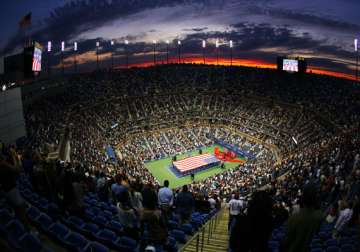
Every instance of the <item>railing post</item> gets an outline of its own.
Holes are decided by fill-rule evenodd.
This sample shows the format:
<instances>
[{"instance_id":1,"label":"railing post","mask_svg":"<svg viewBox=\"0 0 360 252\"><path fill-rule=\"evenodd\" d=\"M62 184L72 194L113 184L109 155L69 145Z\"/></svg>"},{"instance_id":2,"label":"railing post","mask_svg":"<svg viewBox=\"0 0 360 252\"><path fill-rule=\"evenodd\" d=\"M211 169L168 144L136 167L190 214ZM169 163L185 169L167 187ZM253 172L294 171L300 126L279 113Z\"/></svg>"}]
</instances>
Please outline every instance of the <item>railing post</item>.
<instances>
[{"instance_id":1,"label":"railing post","mask_svg":"<svg viewBox=\"0 0 360 252\"><path fill-rule=\"evenodd\" d=\"M199 232L197 235L196 248L196 252L200 251L199 250Z\"/></svg>"},{"instance_id":2,"label":"railing post","mask_svg":"<svg viewBox=\"0 0 360 252\"><path fill-rule=\"evenodd\" d=\"M202 239L201 252L203 252L204 243L204 239L205 227L203 227L202 230Z\"/></svg>"},{"instance_id":3,"label":"railing post","mask_svg":"<svg viewBox=\"0 0 360 252\"><path fill-rule=\"evenodd\" d=\"M208 245L209 243L210 238L211 226L211 219L210 222L208 225Z\"/></svg>"}]
</instances>

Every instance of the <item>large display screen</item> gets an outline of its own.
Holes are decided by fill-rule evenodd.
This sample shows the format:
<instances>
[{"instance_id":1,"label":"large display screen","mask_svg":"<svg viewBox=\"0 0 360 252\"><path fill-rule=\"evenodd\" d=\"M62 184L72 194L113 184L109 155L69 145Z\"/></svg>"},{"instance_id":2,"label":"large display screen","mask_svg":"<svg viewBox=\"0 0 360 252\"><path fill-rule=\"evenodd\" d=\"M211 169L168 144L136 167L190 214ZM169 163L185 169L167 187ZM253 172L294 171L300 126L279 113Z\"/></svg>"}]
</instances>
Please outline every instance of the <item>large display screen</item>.
<instances>
[{"instance_id":1,"label":"large display screen","mask_svg":"<svg viewBox=\"0 0 360 252\"><path fill-rule=\"evenodd\" d=\"M36 72L40 72L41 70L41 64L42 54L42 50L39 48L35 47L34 49L33 58L32 67L32 71Z\"/></svg>"},{"instance_id":2,"label":"large display screen","mask_svg":"<svg viewBox=\"0 0 360 252\"><path fill-rule=\"evenodd\" d=\"M298 66L298 60L288 59L283 59L283 70L286 71L293 72L297 72L299 71Z\"/></svg>"}]
</instances>

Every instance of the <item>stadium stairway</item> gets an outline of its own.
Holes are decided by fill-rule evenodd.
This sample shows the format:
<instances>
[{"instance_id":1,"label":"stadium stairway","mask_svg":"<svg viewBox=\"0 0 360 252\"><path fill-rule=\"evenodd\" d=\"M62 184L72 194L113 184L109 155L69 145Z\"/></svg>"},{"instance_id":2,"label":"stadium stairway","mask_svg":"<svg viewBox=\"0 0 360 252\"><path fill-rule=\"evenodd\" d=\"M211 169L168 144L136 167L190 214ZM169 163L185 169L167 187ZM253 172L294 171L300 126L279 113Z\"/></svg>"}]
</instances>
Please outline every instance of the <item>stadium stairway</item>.
<instances>
[{"instance_id":1,"label":"stadium stairway","mask_svg":"<svg viewBox=\"0 0 360 252\"><path fill-rule=\"evenodd\" d=\"M185 252L217 252L228 251L228 245L229 237L228 230L229 212L227 209L223 209L219 214L218 219L214 219L214 220L211 224L211 220L204 226L203 233L200 229L197 236L196 234L184 247L179 250Z\"/></svg>"}]
</instances>

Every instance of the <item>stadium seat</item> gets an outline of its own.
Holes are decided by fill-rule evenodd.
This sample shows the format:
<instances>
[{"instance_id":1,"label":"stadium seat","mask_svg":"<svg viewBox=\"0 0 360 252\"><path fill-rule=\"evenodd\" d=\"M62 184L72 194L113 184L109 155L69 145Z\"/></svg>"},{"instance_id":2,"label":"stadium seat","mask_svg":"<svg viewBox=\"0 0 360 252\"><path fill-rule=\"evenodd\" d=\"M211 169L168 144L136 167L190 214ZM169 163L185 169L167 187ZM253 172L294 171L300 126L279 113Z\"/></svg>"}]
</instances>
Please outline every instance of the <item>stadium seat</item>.
<instances>
[{"instance_id":1,"label":"stadium seat","mask_svg":"<svg viewBox=\"0 0 360 252\"><path fill-rule=\"evenodd\" d=\"M121 251L132 252L136 251L137 246L138 246L136 241L128 237L124 237L126 236L122 237L121 237L114 243L119 250Z\"/></svg>"},{"instance_id":2,"label":"stadium seat","mask_svg":"<svg viewBox=\"0 0 360 252\"><path fill-rule=\"evenodd\" d=\"M43 198L39 198L38 203L38 205L37 205L41 210L46 211L48 210L49 203L47 199Z\"/></svg>"},{"instance_id":3,"label":"stadium seat","mask_svg":"<svg viewBox=\"0 0 360 252\"><path fill-rule=\"evenodd\" d=\"M330 238L331 238L331 233L327 232L319 232L319 234L318 234L320 238L324 241Z\"/></svg>"},{"instance_id":4,"label":"stadium seat","mask_svg":"<svg viewBox=\"0 0 360 252\"><path fill-rule=\"evenodd\" d=\"M100 226L106 226L108 224L108 220L103 216L96 216L92 221Z\"/></svg>"},{"instance_id":5,"label":"stadium seat","mask_svg":"<svg viewBox=\"0 0 360 252\"><path fill-rule=\"evenodd\" d=\"M113 214L117 214L118 212L117 208L115 207L117 206L111 205L110 205L108 210L112 212Z\"/></svg>"},{"instance_id":6,"label":"stadium seat","mask_svg":"<svg viewBox=\"0 0 360 252\"><path fill-rule=\"evenodd\" d=\"M268 247L271 249L278 249L280 245L281 244L277 241L269 241L268 243Z\"/></svg>"},{"instance_id":7,"label":"stadium seat","mask_svg":"<svg viewBox=\"0 0 360 252\"><path fill-rule=\"evenodd\" d=\"M39 238L31 234L27 233L26 234L19 238L19 242L18 242L21 249L21 250L29 252L36 252L44 250L44 248Z\"/></svg>"},{"instance_id":8,"label":"stadium seat","mask_svg":"<svg viewBox=\"0 0 360 252\"><path fill-rule=\"evenodd\" d=\"M89 243L83 250L80 251L83 252L110 252L110 250L105 246L97 242L93 242Z\"/></svg>"},{"instance_id":9,"label":"stadium seat","mask_svg":"<svg viewBox=\"0 0 360 252\"><path fill-rule=\"evenodd\" d=\"M341 246L341 252L354 252L356 251L355 247L351 244L345 244Z\"/></svg>"},{"instance_id":10,"label":"stadium seat","mask_svg":"<svg viewBox=\"0 0 360 252\"><path fill-rule=\"evenodd\" d=\"M0 225L6 226L10 221L14 219L14 218L8 210L4 209L3 209L1 210L0 211Z\"/></svg>"},{"instance_id":11,"label":"stadium seat","mask_svg":"<svg viewBox=\"0 0 360 252\"><path fill-rule=\"evenodd\" d=\"M193 233L193 228L191 224L183 224L182 226L181 224L180 230L184 231L187 235L192 235Z\"/></svg>"},{"instance_id":12,"label":"stadium seat","mask_svg":"<svg viewBox=\"0 0 360 252\"><path fill-rule=\"evenodd\" d=\"M176 239L176 241L180 242L181 243L186 243L186 238L185 233L181 230L175 229L171 231L170 232L170 236L171 236Z\"/></svg>"},{"instance_id":13,"label":"stadium seat","mask_svg":"<svg viewBox=\"0 0 360 252\"><path fill-rule=\"evenodd\" d=\"M51 236L64 243L66 237L70 232L68 228L64 225L60 223L54 223L49 227L48 232Z\"/></svg>"},{"instance_id":14,"label":"stadium seat","mask_svg":"<svg viewBox=\"0 0 360 252\"><path fill-rule=\"evenodd\" d=\"M351 240L347 237L341 237L338 242L340 243L338 244L343 244L341 245L351 243Z\"/></svg>"},{"instance_id":15,"label":"stadium seat","mask_svg":"<svg viewBox=\"0 0 360 252\"><path fill-rule=\"evenodd\" d=\"M165 250L169 251L170 252L177 252L178 250L177 242L176 242L175 238L174 238L170 236L168 236L165 246L164 245Z\"/></svg>"},{"instance_id":16,"label":"stadium seat","mask_svg":"<svg viewBox=\"0 0 360 252\"><path fill-rule=\"evenodd\" d=\"M108 229L105 228L105 229L100 230L95 236L98 240L108 244L112 244L116 243L117 239L117 235L112 231Z\"/></svg>"},{"instance_id":17,"label":"stadium seat","mask_svg":"<svg viewBox=\"0 0 360 252\"><path fill-rule=\"evenodd\" d=\"M177 229L179 228L179 226L177 222L170 220L168 222L168 226L170 230Z\"/></svg>"},{"instance_id":18,"label":"stadium seat","mask_svg":"<svg viewBox=\"0 0 360 252\"><path fill-rule=\"evenodd\" d=\"M27 215L30 220L31 221L35 221L40 217L41 213L38 209L34 207L31 207L27 209Z\"/></svg>"},{"instance_id":19,"label":"stadium seat","mask_svg":"<svg viewBox=\"0 0 360 252\"><path fill-rule=\"evenodd\" d=\"M338 245L338 241L334 239L330 239L328 240L324 243L326 247L337 246Z\"/></svg>"},{"instance_id":20,"label":"stadium seat","mask_svg":"<svg viewBox=\"0 0 360 252\"><path fill-rule=\"evenodd\" d=\"M46 214L42 213L38 218L38 219L35 220L38 225L39 225L42 230L46 232L53 222L51 218Z\"/></svg>"},{"instance_id":21,"label":"stadium seat","mask_svg":"<svg viewBox=\"0 0 360 252\"><path fill-rule=\"evenodd\" d=\"M331 246L327 248L326 251L327 252L339 252L340 251L339 247L335 246Z\"/></svg>"},{"instance_id":22,"label":"stadium seat","mask_svg":"<svg viewBox=\"0 0 360 252\"><path fill-rule=\"evenodd\" d=\"M93 220L91 219L95 218L96 215L89 209L86 209L84 214L85 216L88 220Z\"/></svg>"},{"instance_id":23,"label":"stadium seat","mask_svg":"<svg viewBox=\"0 0 360 252\"><path fill-rule=\"evenodd\" d=\"M118 234L122 234L123 230L123 227L120 222L116 221L110 221L108 225L109 228L114 231Z\"/></svg>"},{"instance_id":24,"label":"stadium seat","mask_svg":"<svg viewBox=\"0 0 360 252\"><path fill-rule=\"evenodd\" d=\"M78 251L84 249L88 244L88 240L83 236L78 233L74 232L72 232L64 238L64 242L66 246L69 250L76 250Z\"/></svg>"},{"instance_id":25,"label":"stadium seat","mask_svg":"<svg viewBox=\"0 0 360 252\"><path fill-rule=\"evenodd\" d=\"M78 229L82 228L85 224L83 220L75 216L69 216L68 218L63 221L65 221L67 225L71 226L73 228Z\"/></svg>"},{"instance_id":26,"label":"stadium seat","mask_svg":"<svg viewBox=\"0 0 360 252\"><path fill-rule=\"evenodd\" d=\"M318 248L322 248L323 246L321 242L311 242L310 247L312 249Z\"/></svg>"},{"instance_id":27,"label":"stadium seat","mask_svg":"<svg viewBox=\"0 0 360 252\"><path fill-rule=\"evenodd\" d=\"M312 252L323 252L323 249L321 248L313 248L309 251Z\"/></svg>"},{"instance_id":28,"label":"stadium seat","mask_svg":"<svg viewBox=\"0 0 360 252\"><path fill-rule=\"evenodd\" d=\"M56 204L51 202L51 203L48 204L47 210L48 214L54 217L58 215L59 213L59 209L57 205Z\"/></svg>"},{"instance_id":29,"label":"stadium seat","mask_svg":"<svg viewBox=\"0 0 360 252\"><path fill-rule=\"evenodd\" d=\"M18 239L24 235L25 233L25 229L23 225L20 221L16 220L11 220L6 226L7 238L8 242L13 248L18 249L21 247L18 241Z\"/></svg>"},{"instance_id":30,"label":"stadium seat","mask_svg":"<svg viewBox=\"0 0 360 252\"><path fill-rule=\"evenodd\" d=\"M99 228L98 225L97 225L93 223L86 223L81 227L79 227L80 232L88 236L95 237L98 232L99 232Z\"/></svg>"},{"instance_id":31,"label":"stadium seat","mask_svg":"<svg viewBox=\"0 0 360 252\"><path fill-rule=\"evenodd\" d=\"M106 218L107 220L111 220L113 217L113 216L112 212L108 211L109 210L105 210L102 212L102 216Z\"/></svg>"}]
</instances>

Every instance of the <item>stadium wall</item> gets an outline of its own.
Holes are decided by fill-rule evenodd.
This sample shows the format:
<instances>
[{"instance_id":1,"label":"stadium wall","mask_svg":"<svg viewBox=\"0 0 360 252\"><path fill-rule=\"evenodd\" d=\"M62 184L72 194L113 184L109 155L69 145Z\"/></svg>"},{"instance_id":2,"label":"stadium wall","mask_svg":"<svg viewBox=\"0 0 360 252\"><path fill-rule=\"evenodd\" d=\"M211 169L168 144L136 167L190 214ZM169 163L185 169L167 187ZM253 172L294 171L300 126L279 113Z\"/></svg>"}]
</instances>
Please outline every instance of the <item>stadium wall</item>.
<instances>
[{"instance_id":1,"label":"stadium wall","mask_svg":"<svg viewBox=\"0 0 360 252\"><path fill-rule=\"evenodd\" d=\"M18 138L26 136L25 122L23 112L23 108L21 92L21 88L11 89L0 93L0 140L5 143L9 144L11 143L15 143Z\"/></svg>"}]
</instances>

